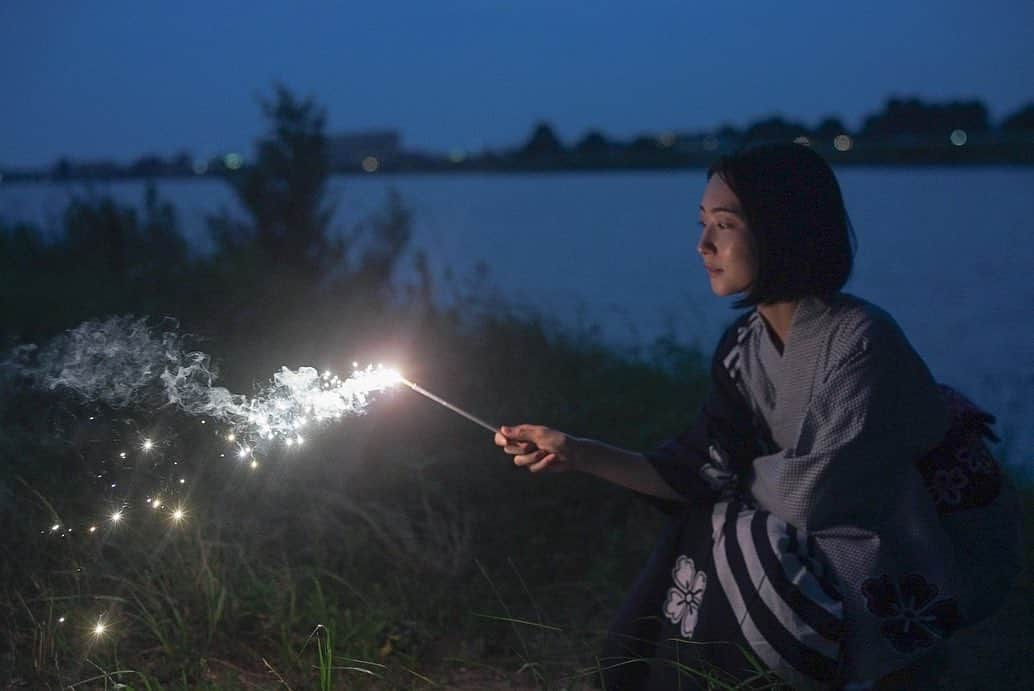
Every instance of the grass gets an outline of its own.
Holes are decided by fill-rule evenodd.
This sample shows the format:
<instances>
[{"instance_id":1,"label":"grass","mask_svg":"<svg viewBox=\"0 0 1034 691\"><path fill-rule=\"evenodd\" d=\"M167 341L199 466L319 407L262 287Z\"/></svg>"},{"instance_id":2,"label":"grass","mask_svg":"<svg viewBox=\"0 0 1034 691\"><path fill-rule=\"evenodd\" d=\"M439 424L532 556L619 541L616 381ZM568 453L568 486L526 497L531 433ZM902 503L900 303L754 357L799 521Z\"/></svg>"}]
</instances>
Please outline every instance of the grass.
<instances>
[{"instance_id":1,"label":"grass","mask_svg":"<svg viewBox=\"0 0 1034 691\"><path fill-rule=\"evenodd\" d=\"M303 453L266 454L257 472L233 460L212 428L167 408L110 411L58 392L42 393L4 385L0 390L0 531L0 683L3 687L168 690L519 688L589 689L605 667L635 661L598 659L609 620L659 534L663 517L627 493L577 474L536 476L514 469L482 430L405 390L380 396L368 413L310 436ZM453 310L323 283L226 261L194 282L171 274L170 285L189 285L199 293L151 296L141 304L182 307L224 370L223 382L241 392L285 363L321 365L384 359L403 365L408 377L495 423L540 422L630 448L646 448L685 426L701 401L707 378L706 357L666 340L638 353L619 353L597 346L592 332L578 333L482 298L477 286L456 296ZM944 666L948 689L1034 688L1029 652L1034 642L1034 489L1024 489L1026 567L1000 613L954 639ZM3 333L53 333L64 320L111 310L128 292L115 291L73 252L59 289L28 283L50 273L22 261L25 281L9 279L24 292ZM741 683L716 670L686 664L681 672L709 689L768 688L774 683L757 668ZM118 457L144 435L163 440L158 452ZM134 498L122 521L109 520L125 491ZM160 494L167 506L149 507L143 497ZM174 521L170 508L183 501L186 517Z\"/></svg>"},{"instance_id":2,"label":"grass","mask_svg":"<svg viewBox=\"0 0 1034 691\"><path fill-rule=\"evenodd\" d=\"M28 684L34 688L245 689L589 688L607 662L596 659L608 620L652 544L662 519L653 510L618 490L578 475L534 476L514 470L478 429L415 397L386 395L369 414L314 436L303 455L266 458L260 474L217 459L220 445L193 420L180 420L172 410L130 419L124 411L85 410L77 402L35 399L6 402L19 427L4 438L35 457L3 518L2 663L8 685ZM534 419L639 448L679 425L699 400L704 376L696 353L670 349L657 356L632 358L545 335L545 325L488 319L472 331L443 317L439 324L421 323L425 341L419 347L440 369L423 372L428 387L500 420ZM105 525L98 539L53 536L38 528L97 513L96 499L83 479L92 459L114 453L113 430L165 429L165 453L183 459L193 480L183 495L191 510L178 524L165 514L132 507L120 525ZM953 639L944 688L1019 688L1034 685L1027 658L1034 635L1034 597L1029 570L1034 547L1034 492L1025 489L1027 568L1001 613ZM688 665L683 673L711 689L738 688L719 672ZM119 478L142 487L153 479L139 466ZM750 688L767 688L772 682L759 671ZM44 404L65 409L61 414L41 415ZM102 636L90 631L100 619L109 627ZM88 411L103 421L85 426Z\"/></svg>"}]
</instances>

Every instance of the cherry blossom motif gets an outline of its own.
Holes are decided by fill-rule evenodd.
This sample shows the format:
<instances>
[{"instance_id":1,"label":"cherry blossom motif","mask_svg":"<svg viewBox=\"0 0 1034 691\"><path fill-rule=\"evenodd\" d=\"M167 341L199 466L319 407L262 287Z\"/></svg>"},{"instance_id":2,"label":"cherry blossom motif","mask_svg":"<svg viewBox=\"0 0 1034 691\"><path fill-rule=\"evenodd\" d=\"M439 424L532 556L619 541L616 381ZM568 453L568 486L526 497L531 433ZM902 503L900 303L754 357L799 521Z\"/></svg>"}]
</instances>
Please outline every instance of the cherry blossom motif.
<instances>
[{"instance_id":1,"label":"cherry blossom motif","mask_svg":"<svg viewBox=\"0 0 1034 691\"><path fill-rule=\"evenodd\" d=\"M937 470L934 474L930 490L937 505L947 504L956 505L963 499L961 490L969 484L968 478L960 468L955 468Z\"/></svg>"},{"instance_id":2,"label":"cherry blossom motif","mask_svg":"<svg viewBox=\"0 0 1034 691\"><path fill-rule=\"evenodd\" d=\"M680 554L672 571L675 586L669 589L664 607L664 614L672 624L679 625L682 636L687 639L692 638L707 582L706 572L696 569L693 559Z\"/></svg>"},{"instance_id":3,"label":"cherry blossom motif","mask_svg":"<svg viewBox=\"0 0 1034 691\"><path fill-rule=\"evenodd\" d=\"M956 452L956 456L959 461L973 473L993 474L996 469L995 462L986 445L978 438L976 439L967 439L967 443L961 446Z\"/></svg>"},{"instance_id":4,"label":"cherry blossom motif","mask_svg":"<svg viewBox=\"0 0 1034 691\"><path fill-rule=\"evenodd\" d=\"M959 625L960 617L957 602L952 598L937 599L939 588L918 574L910 574L895 580L886 575L864 581L862 588L869 611L882 619L881 632L895 649L906 654L930 647L936 640L948 637Z\"/></svg>"}]
</instances>

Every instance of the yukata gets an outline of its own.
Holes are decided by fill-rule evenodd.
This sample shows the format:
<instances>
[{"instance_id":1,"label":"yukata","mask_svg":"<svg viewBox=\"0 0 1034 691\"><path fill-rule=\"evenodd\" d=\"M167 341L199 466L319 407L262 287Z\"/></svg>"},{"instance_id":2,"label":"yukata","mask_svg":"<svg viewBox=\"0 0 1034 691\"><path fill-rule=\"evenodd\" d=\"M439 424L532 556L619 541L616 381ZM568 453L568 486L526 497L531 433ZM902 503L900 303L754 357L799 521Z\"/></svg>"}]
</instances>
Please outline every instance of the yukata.
<instances>
[{"instance_id":1,"label":"yukata","mask_svg":"<svg viewBox=\"0 0 1034 691\"><path fill-rule=\"evenodd\" d=\"M772 671L793 688L860 687L916 662L961 625L981 619L998 605L1019 565L1017 504L982 441L992 419L953 391L938 386L891 316L855 296L839 294L801 299L795 311L786 345L780 350L757 311L743 315L723 336L712 362L712 387L701 414L685 433L644 455L664 479L686 502L667 506L673 518L612 626L604 661L607 689L706 687L703 673L743 683Z\"/></svg>"}]
</instances>

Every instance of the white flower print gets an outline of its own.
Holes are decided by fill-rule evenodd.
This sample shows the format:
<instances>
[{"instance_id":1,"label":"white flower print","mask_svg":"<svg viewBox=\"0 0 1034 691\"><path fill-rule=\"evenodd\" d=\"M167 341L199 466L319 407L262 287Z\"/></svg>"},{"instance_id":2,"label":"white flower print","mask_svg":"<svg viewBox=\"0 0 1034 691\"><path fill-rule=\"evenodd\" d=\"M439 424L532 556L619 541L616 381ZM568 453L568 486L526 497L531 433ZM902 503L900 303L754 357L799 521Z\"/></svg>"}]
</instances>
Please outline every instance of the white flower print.
<instances>
[{"instance_id":1,"label":"white flower print","mask_svg":"<svg viewBox=\"0 0 1034 691\"><path fill-rule=\"evenodd\" d=\"M680 554L672 571L675 586L669 589L664 607L664 614L671 623L680 625L680 630L683 637L688 639L692 637L697 621L699 611L707 583L707 577L704 571L696 569L693 559Z\"/></svg>"}]
</instances>

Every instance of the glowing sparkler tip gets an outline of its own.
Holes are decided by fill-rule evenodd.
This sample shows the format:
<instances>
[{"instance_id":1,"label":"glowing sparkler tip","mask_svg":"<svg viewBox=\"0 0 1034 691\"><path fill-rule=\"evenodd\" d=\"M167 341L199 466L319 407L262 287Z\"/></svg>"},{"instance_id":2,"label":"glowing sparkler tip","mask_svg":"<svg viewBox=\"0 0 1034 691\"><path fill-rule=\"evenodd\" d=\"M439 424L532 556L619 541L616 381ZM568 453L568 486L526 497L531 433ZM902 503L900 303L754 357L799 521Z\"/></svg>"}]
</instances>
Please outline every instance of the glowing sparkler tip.
<instances>
[{"instance_id":1,"label":"glowing sparkler tip","mask_svg":"<svg viewBox=\"0 0 1034 691\"><path fill-rule=\"evenodd\" d=\"M58 623L64 623L66 619L64 616L62 616L57 619Z\"/></svg>"},{"instance_id":2,"label":"glowing sparkler tip","mask_svg":"<svg viewBox=\"0 0 1034 691\"><path fill-rule=\"evenodd\" d=\"M185 511L182 507L179 507L173 511L172 515L172 519L177 523L183 520L186 514Z\"/></svg>"},{"instance_id":3,"label":"glowing sparkler tip","mask_svg":"<svg viewBox=\"0 0 1034 691\"><path fill-rule=\"evenodd\" d=\"M92 533L96 532L96 526L90 526L89 528L89 532Z\"/></svg>"},{"instance_id":4,"label":"glowing sparkler tip","mask_svg":"<svg viewBox=\"0 0 1034 691\"><path fill-rule=\"evenodd\" d=\"M123 517L123 511L116 511L111 514L110 518L113 523L119 522Z\"/></svg>"},{"instance_id":5,"label":"glowing sparkler tip","mask_svg":"<svg viewBox=\"0 0 1034 691\"><path fill-rule=\"evenodd\" d=\"M236 439L235 433L231 433L227 435L227 440L230 442L234 442Z\"/></svg>"},{"instance_id":6,"label":"glowing sparkler tip","mask_svg":"<svg viewBox=\"0 0 1034 691\"><path fill-rule=\"evenodd\" d=\"M153 441L149 439L145 439L142 444L142 449L145 451L149 451L154 447Z\"/></svg>"},{"instance_id":7,"label":"glowing sparkler tip","mask_svg":"<svg viewBox=\"0 0 1034 691\"><path fill-rule=\"evenodd\" d=\"M107 629L107 625L102 621L98 621L93 630L93 634L98 637L104 634Z\"/></svg>"},{"instance_id":8,"label":"glowing sparkler tip","mask_svg":"<svg viewBox=\"0 0 1034 691\"><path fill-rule=\"evenodd\" d=\"M251 449L247 446L244 446L239 449L238 454L239 458L244 459L248 457L251 453Z\"/></svg>"},{"instance_id":9,"label":"glowing sparkler tip","mask_svg":"<svg viewBox=\"0 0 1034 691\"><path fill-rule=\"evenodd\" d=\"M258 464L257 460L252 460L250 466L253 469L257 469L259 464Z\"/></svg>"},{"instance_id":10,"label":"glowing sparkler tip","mask_svg":"<svg viewBox=\"0 0 1034 691\"><path fill-rule=\"evenodd\" d=\"M161 502L160 498L156 498L151 502L152 508L156 509L160 508L161 504Z\"/></svg>"},{"instance_id":11,"label":"glowing sparkler tip","mask_svg":"<svg viewBox=\"0 0 1034 691\"><path fill-rule=\"evenodd\" d=\"M59 531L60 526L59 524L53 524L50 529L51 531L52 532L56 532L58 529Z\"/></svg>"}]
</instances>

